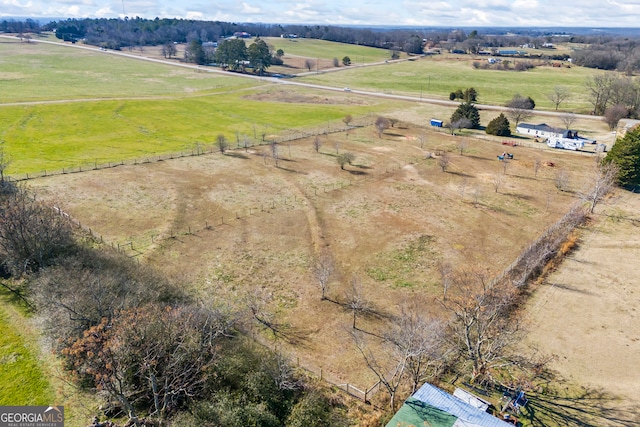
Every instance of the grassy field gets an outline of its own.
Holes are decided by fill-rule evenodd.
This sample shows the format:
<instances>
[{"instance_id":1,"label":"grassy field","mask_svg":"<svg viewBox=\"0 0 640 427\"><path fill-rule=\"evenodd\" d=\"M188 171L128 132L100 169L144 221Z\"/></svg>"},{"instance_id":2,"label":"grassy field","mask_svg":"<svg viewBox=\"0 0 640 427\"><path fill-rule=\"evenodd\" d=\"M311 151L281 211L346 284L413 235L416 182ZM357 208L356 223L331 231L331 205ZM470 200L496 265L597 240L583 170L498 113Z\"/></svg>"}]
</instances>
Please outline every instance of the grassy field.
<instances>
[{"instance_id":1,"label":"grassy field","mask_svg":"<svg viewBox=\"0 0 640 427\"><path fill-rule=\"evenodd\" d=\"M50 405L55 403L55 392L37 357L37 338L23 325L28 322L23 313L16 309L17 304L5 290L0 290L0 405Z\"/></svg>"},{"instance_id":2,"label":"grassy field","mask_svg":"<svg viewBox=\"0 0 640 427\"><path fill-rule=\"evenodd\" d=\"M359 65L365 63L369 63L380 62L391 59L391 50L363 46L312 39L288 39L276 37L268 37L263 39L276 50L281 49L285 52L285 55L293 55L313 59L319 59L332 60L337 57L342 65L342 59L346 56L350 57L352 65ZM401 53L401 58L408 56L404 53Z\"/></svg>"},{"instance_id":3,"label":"grassy field","mask_svg":"<svg viewBox=\"0 0 640 427\"><path fill-rule=\"evenodd\" d=\"M262 138L261 133L271 136L285 134L292 129L325 126L331 122L339 124L346 114L364 115L376 110L383 111L393 107L398 103L352 102L342 96L321 96L317 93L295 89L284 92L275 88L265 88L261 90L241 91L214 96L186 97L175 99L99 101L8 107L0 107L0 121L3 125L0 136L5 142L5 149L12 160L7 172L11 174L56 170L82 165L90 165L144 157L155 154L188 151L197 145L214 145L218 135L223 134L232 145L237 145L237 136L249 138L254 143Z\"/></svg>"},{"instance_id":4,"label":"grassy field","mask_svg":"<svg viewBox=\"0 0 640 427\"><path fill-rule=\"evenodd\" d=\"M362 389L376 383L350 339L351 313L340 304L355 277L376 314L358 319L358 327L377 336L387 326L386 319L408 304L417 304L425 314L444 316L437 301L442 292L437 266L443 260L459 267L479 267L493 275L509 264L525 244L560 216L575 199L570 192L558 192L553 183L557 170L568 170L573 188L580 188L592 164L592 157L557 150L519 146L510 148L515 153L498 192L492 186L493 177L506 173L503 164L495 158L505 147L497 140L457 136L405 123L389 130L379 139L372 126L355 128L350 132L323 136L320 152L315 152L310 137L282 146L279 167L267 156L270 147L254 147L225 155L215 154L38 179L28 182L45 198L64 201L65 211L113 244L131 243L129 254L166 272L170 277L177 277L203 302L218 297L241 305L246 293L259 288L269 295L268 304L283 331L273 344L316 373L323 368L324 378L339 384L349 383ZM337 273L329 291L330 300L322 301L310 267L323 251L335 260ZM356 153L355 161L343 170L335 163L336 149ZM449 171L444 173L430 154L447 150L453 159ZM554 161L555 167L545 167L534 177L534 160ZM463 156L455 149L460 138L468 144ZM270 340L274 335L264 332L263 339Z\"/></svg>"},{"instance_id":5,"label":"grassy field","mask_svg":"<svg viewBox=\"0 0 640 427\"><path fill-rule=\"evenodd\" d=\"M543 144L512 147L517 157L505 166L495 158L506 147L484 134L472 132L455 137L440 129L425 128L428 117L449 117L452 108L375 99L342 92L329 93L230 77L221 77L92 52L51 46L50 59L21 54L32 45L0 44L19 66L0 77L3 103L19 100L68 100L62 103L0 107L1 138L12 161L8 174L132 158L193 148L196 143L211 144L221 132L235 147L236 135L247 136L255 143L263 133L274 136L302 128L315 129L341 123L342 117L384 113L404 121L379 138L371 126L356 127L348 133L322 135L320 152L314 151L311 137L280 145L280 164L276 166L266 146L244 150L32 180L41 197L60 201L71 215L113 244L131 242L131 254L181 279L194 294L206 301L214 296L240 302L248 289L261 288L270 293L270 309L285 328L285 338L277 343L309 367L324 367L325 379L367 387L375 381L354 348L349 333L351 314L341 305L321 300L310 268L322 250L336 259L338 274L329 295L334 301L342 300L353 277L357 277L379 316L359 319L359 327L377 334L385 327L384 319L409 302L421 304L426 312L442 316L436 300L441 293L436 263L443 259L459 266L481 266L493 275L514 259L520 249L567 210L594 163L590 156L548 149ZM524 73L473 70L470 64L430 59L358 69L304 78L326 84L413 94L423 93L445 98L451 90L475 86L482 102L510 98L512 90L539 99L525 88L537 88L539 97L548 86L574 84L588 74L582 69L539 69ZM560 192L553 185L558 169L569 173L572 191ZM351 150L357 159L343 171L336 163L336 153ZM449 171L443 173L434 157L445 150L453 157ZM588 121L592 133L607 132L603 122ZM535 160L554 162L534 177ZM455 148L462 139L467 145L464 155ZM483 124L496 112L482 111ZM66 62L56 58L56 52L69 56ZM12 336L8 344L20 343L20 336ZM77 78L75 67L87 71ZM54 75L56 88L46 83ZM33 81L42 94L28 86ZM493 187L500 175L501 189ZM532 78L527 85L519 80Z\"/></svg>"},{"instance_id":6,"label":"grassy field","mask_svg":"<svg viewBox=\"0 0 640 427\"><path fill-rule=\"evenodd\" d=\"M493 105L503 105L518 93L524 96L530 96L535 100L537 109L555 109L547 97L555 86L563 86L571 92L571 97L561 105L561 111L587 112L591 109L585 84L586 77L595 75L599 71L580 67L562 68L542 66L523 72L474 69L472 65L473 59L465 59L449 56L443 59L436 55L418 60L373 67L354 68L346 71L305 76L302 81L338 87L349 87L353 89L372 90L387 93L448 99L450 93L459 89L474 87L479 93L478 102Z\"/></svg>"},{"instance_id":7,"label":"grassy field","mask_svg":"<svg viewBox=\"0 0 640 427\"><path fill-rule=\"evenodd\" d=\"M0 104L16 102L96 98L114 98L176 96L183 96L195 93L204 94L212 94L254 86L257 83L251 80L148 62L133 60L97 50L88 50L56 45L36 43L23 43L16 40L0 38Z\"/></svg>"}]
</instances>

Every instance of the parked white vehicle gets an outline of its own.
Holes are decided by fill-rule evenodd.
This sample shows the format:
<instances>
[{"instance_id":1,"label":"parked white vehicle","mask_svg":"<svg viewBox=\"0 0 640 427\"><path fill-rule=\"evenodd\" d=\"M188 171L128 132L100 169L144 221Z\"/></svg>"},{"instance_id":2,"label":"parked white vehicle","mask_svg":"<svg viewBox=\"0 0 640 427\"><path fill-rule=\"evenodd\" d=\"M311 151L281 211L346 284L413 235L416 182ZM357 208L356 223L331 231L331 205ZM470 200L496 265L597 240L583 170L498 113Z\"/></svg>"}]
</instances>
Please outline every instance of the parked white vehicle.
<instances>
[{"instance_id":1,"label":"parked white vehicle","mask_svg":"<svg viewBox=\"0 0 640 427\"><path fill-rule=\"evenodd\" d=\"M579 139L574 139L559 137L552 137L547 139L547 145L552 148L564 149L569 150L576 151L584 147L584 141Z\"/></svg>"}]
</instances>

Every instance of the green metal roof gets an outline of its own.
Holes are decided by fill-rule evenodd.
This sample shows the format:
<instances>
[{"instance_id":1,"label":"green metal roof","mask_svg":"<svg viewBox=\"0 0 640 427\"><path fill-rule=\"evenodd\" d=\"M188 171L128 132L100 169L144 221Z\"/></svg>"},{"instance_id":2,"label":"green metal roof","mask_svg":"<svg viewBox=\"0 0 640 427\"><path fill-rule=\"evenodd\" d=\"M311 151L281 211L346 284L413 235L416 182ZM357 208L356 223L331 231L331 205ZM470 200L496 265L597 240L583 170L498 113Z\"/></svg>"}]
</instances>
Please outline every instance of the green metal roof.
<instances>
[{"instance_id":1,"label":"green metal roof","mask_svg":"<svg viewBox=\"0 0 640 427\"><path fill-rule=\"evenodd\" d=\"M389 422L385 427L422 427L426 426L433 427L452 427L457 420L457 417L410 396L400 409ZM427 425L425 420L429 420Z\"/></svg>"}]
</instances>

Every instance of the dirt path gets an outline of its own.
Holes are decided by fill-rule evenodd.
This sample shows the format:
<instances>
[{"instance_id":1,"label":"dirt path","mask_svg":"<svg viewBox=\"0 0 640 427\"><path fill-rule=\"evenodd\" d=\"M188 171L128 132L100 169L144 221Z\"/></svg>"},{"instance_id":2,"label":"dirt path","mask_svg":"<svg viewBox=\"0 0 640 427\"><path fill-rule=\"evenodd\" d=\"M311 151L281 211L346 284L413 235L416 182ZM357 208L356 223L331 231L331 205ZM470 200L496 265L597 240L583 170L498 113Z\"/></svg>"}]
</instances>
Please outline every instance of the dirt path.
<instances>
[{"instance_id":1,"label":"dirt path","mask_svg":"<svg viewBox=\"0 0 640 427\"><path fill-rule=\"evenodd\" d=\"M619 408L637 408L640 404L640 380L638 368L640 357L640 270L637 265L640 258L640 195L621 191L597 209L596 221L583 235L576 250L545 282L535 293L529 304L528 314L532 324L531 342L543 351L557 356L551 367L571 384L577 384L615 396L618 400L615 406ZM612 421L611 425L639 425L640 413L634 409L623 418L631 423Z\"/></svg>"}]
</instances>

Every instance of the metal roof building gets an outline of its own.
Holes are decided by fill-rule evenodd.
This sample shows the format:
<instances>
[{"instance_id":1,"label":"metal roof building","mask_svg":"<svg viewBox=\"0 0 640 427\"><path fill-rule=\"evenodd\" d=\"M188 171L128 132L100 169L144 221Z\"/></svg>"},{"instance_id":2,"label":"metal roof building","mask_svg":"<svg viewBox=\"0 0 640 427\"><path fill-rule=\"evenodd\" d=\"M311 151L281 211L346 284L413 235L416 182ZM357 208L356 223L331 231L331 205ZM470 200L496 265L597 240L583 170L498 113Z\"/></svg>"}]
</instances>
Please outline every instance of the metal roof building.
<instances>
[{"instance_id":1,"label":"metal roof building","mask_svg":"<svg viewBox=\"0 0 640 427\"><path fill-rule=\"evenodd\" d=\"M429 425L435 427L508 427L512 425L501 420L430 384L425 384L408 399L385 427L392 427L408 425Z\"/></svg>"}]
</instances>

